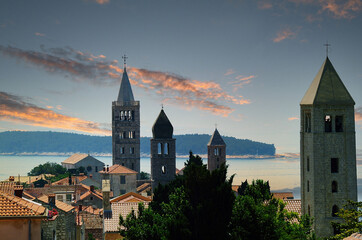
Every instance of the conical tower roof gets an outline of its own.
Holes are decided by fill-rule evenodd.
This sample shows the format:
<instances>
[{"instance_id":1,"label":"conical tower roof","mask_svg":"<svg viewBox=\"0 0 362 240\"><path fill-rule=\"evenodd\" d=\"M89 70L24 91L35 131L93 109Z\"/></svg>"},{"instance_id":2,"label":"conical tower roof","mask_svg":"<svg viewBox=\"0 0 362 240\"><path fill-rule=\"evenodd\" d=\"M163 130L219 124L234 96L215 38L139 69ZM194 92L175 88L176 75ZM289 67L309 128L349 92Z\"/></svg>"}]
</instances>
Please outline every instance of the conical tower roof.
<instances>
[{"instance_id":1,"label":"conical tower roof","mask_svg":"<svg viewBox=\"0 0 362 240\"><path fill-rule=\"evenodd\" d=\"M162 109L152 128L153 136L154 139L171 139L173 134L173 127L171 123L163 110L164 109Z\"/></svg>"},{"instance_id":2,"label":"conical tower roof","mask_svg":"<svg viewBox=\"0 0 362 240\"><path fill-rule=\"evenodd\" d=\"M120 102L127 102L134 101L134 98L131 86L126 69L125 67L124 69L122 79L119 92L117 101Z\"/></svg>"},{"instance_id":3,"label":"conical tower roof","mask_svg":"<svg viewBox=\"0 0 362 240\"><path fill-rule=\"evenodd\" d=\"M327 57L315 78L308 89L300 103L302 105L311 105L322 104L337 105L341 104L346 105L354 105L355 103L353 99L344 85L333 66L328 57Z\"/></svg>"},{"instance_id":4,"label":"conical tower roof","mask_svg":"<svg viewBox=\"0 0 362 240\"><path fill-rule=\"evenodd\" d=\"M226 145L222 138L217 129L215 129L215 130L209 141L207 145L210 146L219 146Z\"/></svg>"}]
</instances>

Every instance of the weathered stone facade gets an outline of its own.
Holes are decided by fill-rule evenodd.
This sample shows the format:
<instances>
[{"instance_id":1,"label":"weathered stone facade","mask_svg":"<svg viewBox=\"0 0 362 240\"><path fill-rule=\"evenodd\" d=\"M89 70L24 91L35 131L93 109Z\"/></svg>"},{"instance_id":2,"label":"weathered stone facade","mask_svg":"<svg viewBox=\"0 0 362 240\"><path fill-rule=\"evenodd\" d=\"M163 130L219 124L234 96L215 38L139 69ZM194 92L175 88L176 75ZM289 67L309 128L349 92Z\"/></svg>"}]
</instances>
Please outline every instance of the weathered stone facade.
<instances>
[{"instance_id":1,"label":"weathered stone facade","mask_svg":"<svg viewBox=\"0 0 362 240\"><path fill-rule=\"evenodd\" d=\"M151 144L151 170L152 188L153 190L157 187L159 183L164 185L170 182L175 178L176 170L176 152L175 139L172 138L173 132L173 128L171 123L162 109L153 127L153 138L150 140Z\"/></svg>"},{"instance_id":2,"label":"weathered stone facade","mask_svg":"<svg viewBox=\"0 0 362 240\"><path fill-rule=\"evenodd\" d=\"M330 222L339 220L334 213L350 200L357 201L356 156L354 102L338 76L328 58L313 82L310 88L301 102L301 129L300 134L301 180L302 214L308 214L314 218L315 231L317 236L322 237L333 235L333 230Z\"/></svg>"},{"instance_id":3,"label":"weathered stone facade","mask_svg":"<svg viewBox=\"0 0 362 240\"><path fill-rule=\"evenodd\" d=\"M212 171L220 167L221 165L222 164L226 162L226 145L222 138L217 129L216 128L213 134L210 139L209 143L207 144L208 152L208 170Z\"/></svg>"},{"instance_id":4,"label":"weathered stone facade","mask_svg":"<svg viewBox=\"0 0 362 240\"><path fill-rule=\"evenodd\" d=\"M134 101L133 94L126 70L125 68L117 101L112 102L112 156L113 164L119 164L125 166L130 169L140 172L140 101Z\"/></svg>"}]
</instances>

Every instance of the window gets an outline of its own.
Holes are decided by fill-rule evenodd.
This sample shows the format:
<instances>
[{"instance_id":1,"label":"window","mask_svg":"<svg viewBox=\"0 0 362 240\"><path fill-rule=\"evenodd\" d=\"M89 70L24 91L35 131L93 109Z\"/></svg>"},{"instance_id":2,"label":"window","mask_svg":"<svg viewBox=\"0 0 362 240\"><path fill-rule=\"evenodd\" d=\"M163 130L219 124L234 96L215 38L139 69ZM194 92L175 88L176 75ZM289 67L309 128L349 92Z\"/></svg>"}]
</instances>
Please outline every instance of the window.
<instances>
[{"instance_id":1,"label":"window","mask_svg":"<svg viewBox=\"0 0 362 240\"><path fill-rule=\"evenodd\" d=\"M339 209L337 205L334 205L332 208L332 217L337 217L337 212L338 214Z\"/></svg>"},{"instance_id":2,"label":"window","mask_svg":"<svg viewBox=\"0 0 362 240\"><path fill-rule=\"evenodd\" d=\"M332 184L332 193L338 192L338 185L336 181L333 181Z\"/></svg>"},{"instance_id":3,"label":"window","mask_svg":"<svg viewBox=\"0 0 362 240\"><path fill-rule=\"evenodd\" d=\"M219 150L218 155L222 155L222 148L220 148L219 147L218 152Z\"/></svg>"},{"instance_id":4,"label":"window","mask_svg":"<svg viewBox=\"0 0 362 240\"><path fill-rule=\"evenodd\" d=\"M305 129L304 127L305 132L311 132L311 113L305 113Z\"/></svg>"},{"instance_id":5,"label":"window","mask_svg":"<svg viewBox=\"0 0 362 240\"><path fill-rule=\"evenodd\" d=\"M124 121L125 118L124 113L122 110L120 113L121 118L120 116L120 120L123 121Z\"/></svg>"},{"instance_id":6,"label":"window","mask_svg":"<svg viewBox=\"0 0 362 240\"><path fill-rule=\"evenodd\" d=\"M219 161L219 157L218 156L216 160L217 160L218 163Z\"/></svg>"},{"instance_id":7,"label":"window","mask_svg":"<svg viewBox=\"0 0 362 240\"><path fill-rule=\"evenodd\" d=\"M70 202L72 199L72 195L71 194L67 194L66 197L66 201Z\"/></svg>"},{"instance_id":8,"label":"window","mask_svg":"<svg viewBox=\"0 0 362 240\"><path fill-rule=\"evenodd\" d=\"M95 172L98 172L98 168L99 167L95 166Z\"/></svg>"},{"instance_id":9,"label":"window","mask_svg":"<svg viewBox=\"0 0 362 240\"><path fill-rule=\"evenodd\" d=\"M128 132L128 134L130 136L128 136L131 140L133 137L133 131L132 131Z\"/></svg>"},{"instance_id":10,"label":"window","mask_svg":"<svg viewBox=\"0 0 362 240\"><path fill-rule=\"evenodd\" d=\"M92 171L92 167L90 166L88 166L87 169L88 172L91 172Z\"/></svg>"},{"instance_id":11,"label":"window","mask_svg":"<svg viewBox=\"0 0 362 240\"><path fill-rule=\"evenodd\" d=\"M120 184L126 184L126 180L125 176L120 176Z\"/></svg>"},{"instance_id":12,"label":"window","mask_svg":"<svg viewBox=\"0 0 362 240\"><path fill-rule=\"evenodd\" d=\"M307 160L307 171L311 170L310 169L310 160L308 155Z\"/></svg>"},{"instance_id":13,"label":"window","mask_svg":"<svg viewBox=\"0 0 362 240\"><path fill-rule=\"evenodd\" d=\"M124 154L125 153L125 149L126 148L122 147L120 149L120 154Z\"/></svg>"},{"instance_id":14,"label":"window","mask_svg":"<svg viewBox=\"0 0 362 240\"><path fill-rule=\"evenodd\" d=\"M310 216L311 215L310 212L310 205L308 205L308 215Z\"/></svg>"},{"instance_id":15,"label":"window","mask_svg":"<svg viewBox=\"0 0 362 240\"><path fill-rule=\"evenodd\" d=\"M339 171L339 159L337 158L331 158L331 173L338 173Z\"/></svg>"},{"instance_id":16,"label":"window","mask_svg":"<svg viewBox=\"0 0 362 240\"><path fill-rule=\"evenodd\" d=\"M134 169L134 163L132 163L131 168L133 171Z\"/></svg>"},{"instance_id":17,"label":"window","mask_svg":"<svg viewBox=\"0 0 362 240\"><path fill-rule=\"evenodd\" d=\"M343 132L343 116L336 116L335 121L335 131L338 132Z\"/></svg>"},{"instance_id":18,"label":"window","mask_svg":"<svg viewBox=\"0 0 362 240\"><path fill-rule=\"evenodd\" d=\"M162 174L166 174L166 166L163 165L161 168L161 172Z\"/></svg>"},{"instance_id":19,"label":"window","mask_svg":"<svg viewBox=\"0 0 362 240\"><path fill-rule=\"evenodd\" d=\"M63 201L63 195L57 195L56 198L58 201Z\"/></svg>"},{"instance_id":20,"label":"window","mask_svg":"<svg viewBox=\"0 0 362 240\"><path fill-rule=\"evenodd\" d=\"M220 155L219 154L218 148L215 148L214 151L214 155L216 156Z\"/></svg>"},{"instance_id":21,"label":"window","mask_svg":"<svg viewBox=\"0 0 362 240\"><path fill-rule=\"evenodd\" d=\"M325 115L325 121L324 119L325 123L325 132L332 132L332 117L329 115Z\"/></svg>"},{"instance_id":22,"label":"window","mask_svg":"<svg viewBox=\"0 0 362 240\"><path fill-rule=\"evenodd\" d=\"M156 144L158 145L158 154L162 154L162 144L160 143Z\"/></svg>"},{"instance_id":23,"label":"window","mask_svg":"<svg viewBox=\"0 0 362 240\"><path fill-rule=\"evenodd\" d=\"M310 185L308 180L307 182L307 191L308 193L310 189Z\"/></svg>"},{"instance_id":24,"label":"window","mask_svg":"<svg viewBox=\"0 0 362 240\"><path fill-rule=\"evenodd\" d=\"M167 143L165 143L164 148L165 155L168 155L169 153L169 144Z\"/></svg>"},{"instance_id":25,"label":"window","mask_svg":"<svg viewBox=\"0 0 362 240\"><path fill-rule=\"evenodd\" d=\"M136 148L132 147L130 149L130 154L134 154L135 153L135 149Z\"/></svg>"},{"instance_id":26,"label":"window","mask_svg":"<svg viewBox=\"0 0 362 240\"><path fill-rule=\"evenodd\" d=\"M120 189L120 194L122 195L126 193L126 190L124 189Z\"/></svg>"},{"instance_id":27,"label":"window","mask_svg":"<svg viewBox=\"0 0 362 240\"><path fill-rule=\"evenodd\" d=\"M123 166L126 164L123 162L122 165Z\"/></svg>"}]
</instances>

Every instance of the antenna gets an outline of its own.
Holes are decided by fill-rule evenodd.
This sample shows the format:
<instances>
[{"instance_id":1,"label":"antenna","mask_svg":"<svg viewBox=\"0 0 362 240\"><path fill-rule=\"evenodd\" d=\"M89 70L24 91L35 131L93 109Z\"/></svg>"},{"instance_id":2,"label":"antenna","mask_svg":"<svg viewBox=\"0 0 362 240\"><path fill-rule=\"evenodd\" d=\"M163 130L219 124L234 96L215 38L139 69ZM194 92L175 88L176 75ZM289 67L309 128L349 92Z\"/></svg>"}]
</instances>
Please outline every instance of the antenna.
<instances>
[{"instance_id":1,"label":"antenna","mask_svg":"<svg viewBox=\"0 0 362 240\"><path fill-rule=\"evenodd\" d=\"M326 55L328 58L329 47L332 45L328 43L328 41L325 42L327 43L323 45L326 47Z\"/></svg>"},{"instance_id":2,"label":"antenna","mask_svg":"<svg viewBox=\"0 0 362 240\"><path fill-rule=\"evenodd\" d=\"M124 69L126 69L126 62L128 57L127 57L125 53L122 57L122 58L124 61Z\"/></svg>"}]
</instances>

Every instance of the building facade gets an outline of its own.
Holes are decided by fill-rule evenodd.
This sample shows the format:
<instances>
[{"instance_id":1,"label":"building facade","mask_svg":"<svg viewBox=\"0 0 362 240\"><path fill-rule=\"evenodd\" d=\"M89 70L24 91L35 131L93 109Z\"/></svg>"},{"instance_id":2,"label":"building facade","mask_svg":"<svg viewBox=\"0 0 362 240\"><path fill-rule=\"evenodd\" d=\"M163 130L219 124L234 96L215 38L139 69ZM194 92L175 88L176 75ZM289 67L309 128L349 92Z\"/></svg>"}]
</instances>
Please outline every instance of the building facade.
<instances>
[{"instance_id":1,"label":"building facade","mask_svg":"<svg viewBox=\"0 0 362 240\"><path fill-rule=\"evenodd\" d=\"M175 178L176 170L176 153L175 140L173 137L173 127L171 123L165 113L162 109L152 128L153 136L151 140L151 171L152 187L153 191L159 184L167 184Z\"/></svg>"},{"instance_id":2,"label":"building facade","mask_svg":"<svg viewBox=\"0 0 362 240\"><path fill-rule=\"evenodd\" d=\"M331 221L339 221L335 214L349 200L357 201L356 155L355 128L354 107L355 103L331 63L327 57L320 70L307 91L300 104L301 116L300 146L301 168L301 180L302 214L308 214L314 218L314 224L316 235L322 237L333 235L334 231L331 225Z\"/></svg>"},{"instance_id":3,"label":"building facade","mask_svg":"<svg viewBox=\"0 0 362 240\"><path fill-rule=\"evenodd\" d=\"M117 101L112 102L112 160L113 164L119 164L135 171L139 173L140 171L140 102L134 100L133 94L127 73L126 68L124 68L121 84Z\"/></svg>"},{"instance_id":4,"label":"building facade","mask_svg":"<svg viewBox=\"0 0 362 240\"><path fill-rule=\"evenodd\" d=\"M220 167L221 165L222 164L226 162L226 145L222 138L217 129L215 129L215 130L209 141L207 145L208 151L208 171L212 171Z\"/></svg>"}]
</instances>

